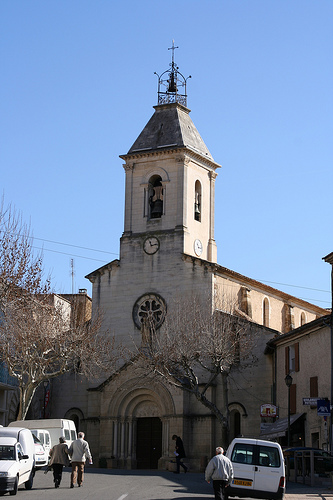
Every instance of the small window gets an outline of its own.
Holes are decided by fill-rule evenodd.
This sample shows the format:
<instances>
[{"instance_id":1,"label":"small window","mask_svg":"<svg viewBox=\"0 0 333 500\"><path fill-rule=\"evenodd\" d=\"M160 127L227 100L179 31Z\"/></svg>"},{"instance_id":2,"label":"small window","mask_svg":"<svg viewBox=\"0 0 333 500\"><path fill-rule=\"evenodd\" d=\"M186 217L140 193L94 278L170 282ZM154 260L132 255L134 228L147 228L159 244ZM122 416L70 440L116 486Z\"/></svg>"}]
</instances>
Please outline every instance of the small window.
<instances>
[{"instance_id":1,"label":"small window","mask_svg":"<svg viewBox=\"0 0 333 500\"><path fill-rule=\"evenodd\" d=\"M197 180L195 184L195 191L194 210L194 219L199 222L201 222L201 183Z\"/></svg>"},{"instance_id":2,"label":"small window","mask_svg":"<svg viewBox=\"0 0 333 500\"><path fill-rule=\"evenodd\" d=\"M252 445L240 443L236 443L233 450L231 460L232 462L239 463L251 464L253 463L254 453L254 446Z\"/></svg>"},{"instance_id":3,"label":"small window","mask_svg":"<svg viewBox=\"0 0 333 500\"><path fill-rule=\"evenodd\" d=\"M291 345L289 349L289 364L290 372L295 372L295 345Z\"/></svg>"},{"instance_id":4,"label":"small window","mask_svg":"<svg viewBox=\"0 0 333 500\"><path fill-rule=\"evenodd\" d=\"M45 436L45 443L48 447L50 444L50 437L48 433L46 433Z\"/></svg>"},{"instance_id":5,"label":"small window","mask_svg":"<svg viewBox=\"0 0 333 500\"><path fill-rule=\"evenodd\" d=\"M269 302L267 298L266 297L263 301L263 325L269 327Z\"/></svg>"},{"instance_id":6,"label":"small window","mask_svg":"<svg viewBox=\"0 0 333 500\"><path fill-rule=\"evenodd\" d=\"M76 440L76 431L75 430L71 430L71 440Z\"/></svg>"},{"instance_id":7,"label":"small window","mask_svg":"<svg viewBox=\"0 0 333 500\"><path fill-rule=\"evenodd\" d=\"M316 376L314 377L310 377L310 396L311 398L315 398L318 397L318 377Z\"/></svg>"},{"instance_id":8,"label":"small window","mask_svg":"<svg viewBox=\"0 0 333 500\"><path fill-rule=\"evenodd\" d=\"M70 433L69 429L64 429L64 436L66 440L70 440Z\"/></svg>"},{"instance_id":9,"label":"small window","mask_svg":"<svg viewBox=\"0 0 333 500\"><path fill-rule=\"evenodd\" d=\"M280 455L278 449L274 447L268 446L263 446L259 445L259 465L270 467L280 467Z\"/></svg>"},{"instance_id":10,"label":"small window","mask_svg":"<svg viewBox=\"0 0 333 500\"><path fill-rule=\"evenodd\" d=\"M287 375L293 372L298 372L300 368L299 349L299 344L298 342L289 346L286 346L285 351L285 374Z\"/></svg>"}]
</instances>

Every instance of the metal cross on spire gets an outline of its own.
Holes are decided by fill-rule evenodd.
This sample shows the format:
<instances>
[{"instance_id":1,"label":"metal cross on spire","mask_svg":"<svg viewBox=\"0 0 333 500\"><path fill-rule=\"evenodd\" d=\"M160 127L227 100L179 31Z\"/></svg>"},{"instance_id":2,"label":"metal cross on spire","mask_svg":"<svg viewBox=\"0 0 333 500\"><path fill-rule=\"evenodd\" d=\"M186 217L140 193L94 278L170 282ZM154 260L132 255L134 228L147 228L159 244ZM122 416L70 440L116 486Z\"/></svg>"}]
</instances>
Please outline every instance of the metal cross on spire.
<instances>
[{"instance_id":1,"label":"metal cross on spire","mask_svg":"<svg viewBox=\"0 0 333 500\"><path fill-rule=\"evenodd\" d=\"M186 86L187 80L190 76L186 78L180 73L178 67L174 61L174 50L180 47L174 45L174 40L172 40L172 47L168 48L168 50L172 50L172 62L168 65L172 68L165 71L160 75L155 72L158 78L158 105L162 104L179 103L183 105L183 106L187 106L187 99Z\"/></svg>"},{"instance_id":2,"label":"metal cross on spire","mask_svg":"<svg viewBox=\"0 0 333 500\"><path fill-rule=\"evenodd\" d=\"M178 49L179 47L180 46L175 46L174 44L174 40L172 40L172 47L168 48L168 50L172 50L172 62L171 64L173 68L174 65L174 53L175 49Z\"/></svg>"}]
</instances>

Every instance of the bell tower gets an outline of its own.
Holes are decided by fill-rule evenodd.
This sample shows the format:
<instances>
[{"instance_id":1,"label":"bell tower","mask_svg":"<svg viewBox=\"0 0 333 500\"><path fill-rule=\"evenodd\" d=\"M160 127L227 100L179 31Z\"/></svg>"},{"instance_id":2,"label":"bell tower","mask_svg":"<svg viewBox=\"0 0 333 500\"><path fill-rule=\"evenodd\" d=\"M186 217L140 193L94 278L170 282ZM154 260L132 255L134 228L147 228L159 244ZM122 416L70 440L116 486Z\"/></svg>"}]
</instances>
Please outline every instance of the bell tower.
<instances>
[{"instance_id":1,"label":"bell tower","mask_svg":"<svg viewBox=\"0 0 333 500\"><path fill-rule=\"evenodd\" d=\"M158 78L158 104L153 108L156 110L126 155L119 156L125 161L124 166L126 175L124 232L121 241L121 256L128 245L140 241L144 249L146 239L153 236L160 245L163 239L173 237L172 251L184 253L216 263L217 255L214 234L214 201L216 170L220 167L213 159L190 117L190 111L187 107L187 79L180 72L174 61L174 53L176 48L173 42L171 49L172 59L169 68L160 75L156 74Z\"/></svg>"}]
</instances>

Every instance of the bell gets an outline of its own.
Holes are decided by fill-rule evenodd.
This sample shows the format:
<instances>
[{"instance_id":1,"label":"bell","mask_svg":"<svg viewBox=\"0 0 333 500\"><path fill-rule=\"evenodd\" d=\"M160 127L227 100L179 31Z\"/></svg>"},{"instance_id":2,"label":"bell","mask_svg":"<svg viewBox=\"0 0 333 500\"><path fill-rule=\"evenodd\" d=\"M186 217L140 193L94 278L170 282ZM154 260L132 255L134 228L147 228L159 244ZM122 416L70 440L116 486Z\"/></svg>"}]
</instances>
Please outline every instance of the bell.
<instances>
[{"instance_id":1,"label":"bell","mask_svg":"<svg viewBox=\"0 0 333 500\"><path fill-rule=\"evenodd\" d=\"M173 71L170 75L169 85L167 93L168 92L175 93L177 92L177 88L176 83L174 78L174 74Z\"/></svg>"},{"instance_id":2,"label":"bell","mask_svg":"<svg viewBox=\"0 0 333 500\"><path fill-rule=\"evenodd\" d=\"M194 216L195 220L200 221L201 212L200 211L200 207L198 203L195 203L195 207Z\"/></svg>"},{"instance_id":3,"label":"bell","mask_svg":"<svg viewBox=\"0 0 333 500\"><path fill-rule=\"evenodd\" d=\"M157 199L153 204L151 208L151 218L161 218L163 211L163 202L161 199Z\"/></svg>"}]
</instances>

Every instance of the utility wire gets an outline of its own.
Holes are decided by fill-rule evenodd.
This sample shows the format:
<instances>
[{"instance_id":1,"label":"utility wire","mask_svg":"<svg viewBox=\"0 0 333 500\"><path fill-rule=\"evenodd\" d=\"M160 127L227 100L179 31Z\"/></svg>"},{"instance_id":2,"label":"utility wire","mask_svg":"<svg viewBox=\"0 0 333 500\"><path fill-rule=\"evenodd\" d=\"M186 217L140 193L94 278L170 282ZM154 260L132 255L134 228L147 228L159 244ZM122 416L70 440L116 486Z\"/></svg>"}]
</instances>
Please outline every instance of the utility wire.
<instances>
[{"instance_id":1,"label":"utility wire","mask_svg":"<svg viewBox=\"0 0 333 500\"><path fill-rule=\"evenodd\" d=\"M119 256L118 253L101 250L81 246L42 238L34 237L30 237L34 240L43 241L50 243L91 251L96 252ZM308 287L297 285L283 283L264 280L256 279L255 280L262 283L277 285L280 286L286 286L301 289L326 293L332 293L328 290L325 290ZM48 249L36 247L32 247L39 250L41 250L61 254L93 261L106 263L104 260L96 259L79 255L75 255L64 252ZM314 301L325 303L330 303L329 301L303 298L299 297L303 300L310 301Z\"/></svg>"},{"instance_id":2,"label":"utility wire","mask_svg":"<svg viewBox=\"0 0 333 500\"><path fill-rule=\"evenodd\" d=\"M80 258L88 260L96 261L105 263L105 260L97 259L89 257L77 255L71 254L73 253L68 253L54 250L43 248L33 246L32 248L43 251L46 251L60 254L64 255L68 255L68 256Z\"/></svg>"},{"instance_id":3,"label":"utility wire","mask_svg":"<svg viewBox=\"0 0 333 500\"><path fill-rule=\"evenodd\" d=\"M46 241L44 242L51 243L66 246L82 249L97 252L104 253L108 254L117 255L116 253L102 250L94 249L66 243L59 242L51 240L44 239L40 238L32 237L33 240ZM53 250L48 250L51 251Z\"/></svg>"}]
</instances>

